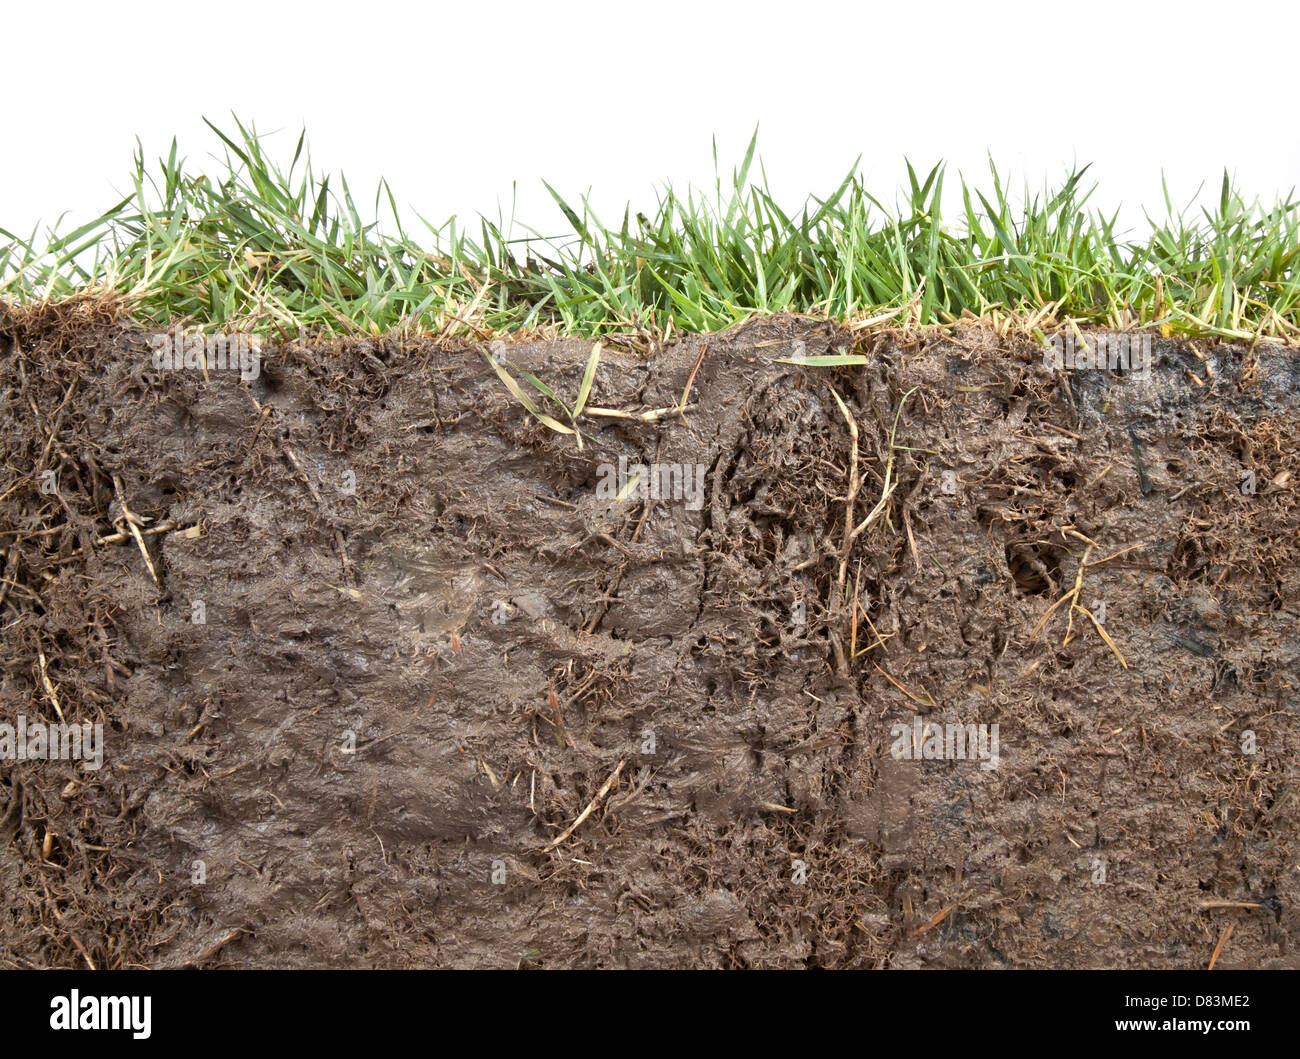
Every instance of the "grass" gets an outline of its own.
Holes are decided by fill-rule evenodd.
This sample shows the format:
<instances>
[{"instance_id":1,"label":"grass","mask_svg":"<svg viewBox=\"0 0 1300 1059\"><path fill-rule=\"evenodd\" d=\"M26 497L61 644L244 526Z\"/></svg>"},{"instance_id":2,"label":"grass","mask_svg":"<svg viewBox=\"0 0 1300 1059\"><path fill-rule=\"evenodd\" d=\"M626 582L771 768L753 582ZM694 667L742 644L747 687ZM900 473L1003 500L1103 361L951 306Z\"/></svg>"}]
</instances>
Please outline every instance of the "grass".
<instances>
[{"instance_id":1,"label":"grass","mask_svg":"<svg viewBox=\"0 0 1300 1059\"><path fill-rule=\"evenodd\" d=\"M541 411L510 373L507 361L497 359L498 354L484 351L483 354L509 391L534 418L555 432L575 435L579 451L583 448L582 434L578 426L578 420L586 406L592 387L601 352L601 343L597 342L593 347L586 363L584 374L575 403L571 409L550 386L532 374L522 369L516 369L539 394L554 401L564 412L573 427L567 427Z\"/></svg>"},{"instance_id":2,"label":"grass","mask_svg":"<svg viewBox=\"0 0 1300 1059\"><path fill-rule=\"evenodd\" d=\"M0 297L23 303L101 289L127 296L142 322L192 321L207 327L376 334L398 329L479 335L545 326L585 336L659 336L673 330L711 332L757 314L781 311L929 324L999 312L1112 327L1159 326L1167 333L1298 339L1300 204L1290 198L1270 206L1246 200L1225 177L1216 207L1195 212L1175 207L1166 191L1163 213L1146 215L1147 231L1128 239L1116 232L1117 218L1090 210L1084 169L1019 206L994 166L983 189L961 183L959 214L945 219L942 166L921 177L908 164L906 184L893 207L870 194L854 170L828 195L787 211L774 200L763 179L751 184L755 142L728 182L719 178L713 195L664 187L652 214L625 212L616 227L603 225L583 199L574 205L549 187L570 229L554 237L481 218L475 229L405 219L387 182L380 184L370 217L362 218L345 178L316 174L300 138L287 165L277 162L256 130L235 119L233 131L211 125L225 149L215 177L192 172L173 146L152 168L137 146L130 195L84 227L19 236L0 227Z\"/></svg>"}]
</instances>

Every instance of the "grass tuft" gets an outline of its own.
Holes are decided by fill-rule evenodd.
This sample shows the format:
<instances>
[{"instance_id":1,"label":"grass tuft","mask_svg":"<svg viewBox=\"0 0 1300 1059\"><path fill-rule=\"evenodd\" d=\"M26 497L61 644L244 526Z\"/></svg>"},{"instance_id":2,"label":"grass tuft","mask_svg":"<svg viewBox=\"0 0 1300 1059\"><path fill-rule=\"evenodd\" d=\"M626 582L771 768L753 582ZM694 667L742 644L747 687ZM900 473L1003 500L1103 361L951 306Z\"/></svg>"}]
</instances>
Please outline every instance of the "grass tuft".
<instances>
[{"instance_id":1,"label":"grass tuft","mask_svg":"<svg viewBox=\"0 0 1300 1059\"><path fill-rule=\"evenodd\" d=\"M262 136L236 118L230 132L210 124L225 152L213 177L190 169L173 141L169 155L148 167L137 144L130 195L85 226L19 237L0 227L0 296L20 304L108 290L129 299L137 319L162 325L184 319L212 327L374 334L397 330L476 334L544 327L594 337L716 331L756 314L784 311L856 320L879 313L922 325L999 312L1118 328L1155 326L1172 333L1296 340L1299 296L1300 204L1289 198L1270 207L1244 199L1225 176L1216 207L1196 212L1176 208L1166 189L1163 213L1145 215L1149 231L1128 240L1116 232L1117 218L1090 211L1084 169L1071 173L1059 187L1015 204L995 166L984 189L961 183L959 214L945 218L942 165L920 178L909 163L900 200L892 207L868 193L854 168L829 195L783 210L762 181L749 181L757 142L751 141L742 163L712 196L665 187L652 213L625 211L617 228L601 224L585 199L572 203L549 187L571 230L554 237L481 218L472 233L451 221L409 228L386 181L379 184L371 216L362 218L345 178L315 173L301 135L287 165L273 159Z\"/></svg>"}]
</instances>

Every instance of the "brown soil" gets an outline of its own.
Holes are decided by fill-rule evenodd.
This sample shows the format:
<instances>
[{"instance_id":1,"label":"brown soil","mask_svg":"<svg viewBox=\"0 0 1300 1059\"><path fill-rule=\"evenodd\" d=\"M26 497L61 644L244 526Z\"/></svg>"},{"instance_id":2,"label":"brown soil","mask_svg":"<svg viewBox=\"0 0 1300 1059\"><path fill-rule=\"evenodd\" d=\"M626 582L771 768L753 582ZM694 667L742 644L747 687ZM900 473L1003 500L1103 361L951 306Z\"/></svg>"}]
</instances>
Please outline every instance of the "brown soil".
<instances>
[{"instance_id":1,"label":"brown soil","mask_svg":"<svg viewBox=\"0 0 1300 1059\"><path fill-rule=\"evenodd\" d=\"M1229 924L1219 966L1300 967L1296 818L1300 649L1296 567L1300 361L1287 349L1157 340L1151 381L1050 373L1035 342L972 325L946 333L877 336L780 316L675 344L648 357L606 349L590 404L635 412L674 405L696 368L684 417L583 419L584 447L532 420L489 369L476 343L391 338L269 350L260 380L152 368L147 335L104 302L0 311L4 478L0 483L1 719L102 721L105 764L0 761L0 966L1203 967ZM894 759L891 727L919 714L929 721L1000 725L1000 763ZM706 503L599 499L599 466L619 458L705 466ZM516 343L508 356L570 398L579 389L588 343ZM859 524L897 482L881 514L844 549L853 442L831 385L855 418L861 482L848 523ZM870 354L866 369L782 366L798 338L811 356L842 348ZM1086 558L1078 604L1104 619L1113 646L1067 601ZM142 529L156 583L122 515L122 497Z\"/></svg>"}]
</instances>

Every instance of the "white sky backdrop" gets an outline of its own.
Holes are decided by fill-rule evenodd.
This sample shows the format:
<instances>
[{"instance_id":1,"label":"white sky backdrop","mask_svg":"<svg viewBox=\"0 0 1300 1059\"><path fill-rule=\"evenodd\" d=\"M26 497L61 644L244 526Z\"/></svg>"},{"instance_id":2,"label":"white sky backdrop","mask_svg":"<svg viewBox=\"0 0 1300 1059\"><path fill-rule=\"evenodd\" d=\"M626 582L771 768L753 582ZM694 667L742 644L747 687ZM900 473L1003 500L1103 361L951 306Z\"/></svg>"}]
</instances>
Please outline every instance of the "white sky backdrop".
<instances>
[{"instance_id":1,"label":"white sky backdrop","mask_svg":"<svg viewBox=\"0 0 1300 1059\"><path fill-rule=\"evenodd\" d=\"M613 225L627 200L649 213L657 184L712 186L712 136L725 174L739 161L755 123L760 125L759 150L779 200L788 206L833 189L859 154L870 191L891 200L905 176L904 155L921 171L939 160L983 180L987 152L1021 184L1057 180L1072 163L1092 162L1099 205L1160 206L1162 169L1179 201L1203 184L1214 195L1226 165L1247 192L1270 201L1300 184L1300 113L1296 55L1300 6L1293 3L977 2L862 3L641 0L632 4L495 1L490 3L318 2L298 5L224 0L221 4L65 2L9 5L4 9L0 61L7 101L0 158L0 226L22 233L67 211L72 222L92 216L125 192L135 136L151 158L165 152L174 134L198 171L219 147L200 117L228 125L231 110L275 136L286 162L304 123L317 168L344 170L365 213L380 175L387 176L400 202L435 221L507 210L516 182L519 219L550 231L563 227L541 178L575 201L588 189L603 220ZM1142 221L1135 207L1123 214L1130 227Z\"/></svg>"}]
</instances>

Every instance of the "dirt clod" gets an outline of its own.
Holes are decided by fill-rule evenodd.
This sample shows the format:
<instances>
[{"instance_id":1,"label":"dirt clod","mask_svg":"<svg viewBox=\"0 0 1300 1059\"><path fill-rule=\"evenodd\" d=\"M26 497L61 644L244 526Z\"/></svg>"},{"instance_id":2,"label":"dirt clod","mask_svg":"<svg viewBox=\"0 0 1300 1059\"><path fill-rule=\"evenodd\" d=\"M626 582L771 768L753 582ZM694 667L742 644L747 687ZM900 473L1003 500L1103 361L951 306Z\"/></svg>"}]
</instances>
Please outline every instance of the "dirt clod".
<instances>
[{"instance_id":1,"label":"dirt clod","mask_svg":"<svg viewBox=\"0 0 1300 1059\"><path fill-rule=\"evenodd\" d=\"M154 369L147 337L115 306L89 302L0 312L5 478L0 485L0 720L103 724L103 763L0 760L0 966L1206 967L1228 922L1236 927L1216 966L1296 966L1297 901L1297 505L1300 363L1289 349L1155 340L1151 378L1048 370L1036 341L979 327L874 336L783 316L676 343L650 357L604 351L590 404L630 412L678 406L691 379L687 410L654 418L583 417L583 446L531 418L470 343L389 338L268 348L260 377ZM896 752L929 724L997 727L997 760L919 760ZM577 392L590 345L569 340L509 345L509 361L568 397ZM599 485L638 465L700 475L701 495L640 496L644 479ZM785 365L798 340L808 355L860 351L865 368ZM855 447L860 486L845 519Z\"/></svg>"}]
</instances>

